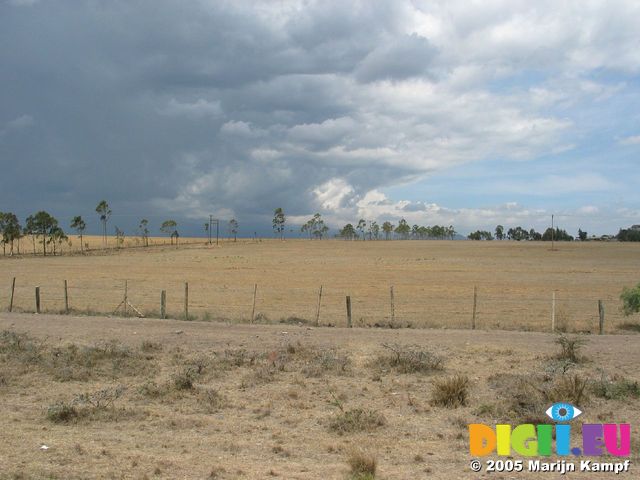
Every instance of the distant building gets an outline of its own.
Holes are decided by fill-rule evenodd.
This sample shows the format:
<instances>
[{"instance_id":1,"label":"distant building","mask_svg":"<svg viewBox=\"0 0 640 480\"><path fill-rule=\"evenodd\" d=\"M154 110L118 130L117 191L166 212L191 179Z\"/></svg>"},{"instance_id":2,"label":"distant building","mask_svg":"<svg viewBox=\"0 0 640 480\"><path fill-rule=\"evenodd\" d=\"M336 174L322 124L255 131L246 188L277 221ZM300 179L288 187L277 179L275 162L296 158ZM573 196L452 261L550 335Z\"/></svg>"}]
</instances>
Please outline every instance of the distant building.
<instances>
[{"instance_id":1,"label":"distant building","mask_svg":"<svg viewBox=\"0 0 640 480\"><path fill-rule=\"evenodd\" d=\"M640 225L634 225L630 227L630 230L639 231L640 231Z\"/></svg>"}]
</instances>

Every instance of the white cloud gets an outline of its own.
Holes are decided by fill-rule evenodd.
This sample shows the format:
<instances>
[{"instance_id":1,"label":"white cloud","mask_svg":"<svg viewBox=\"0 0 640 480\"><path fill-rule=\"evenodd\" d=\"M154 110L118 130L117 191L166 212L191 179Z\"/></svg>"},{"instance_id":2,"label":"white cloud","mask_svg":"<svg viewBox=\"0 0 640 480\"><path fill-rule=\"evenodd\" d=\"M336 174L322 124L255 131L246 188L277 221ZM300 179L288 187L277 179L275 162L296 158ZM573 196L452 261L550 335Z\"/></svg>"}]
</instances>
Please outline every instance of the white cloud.
<instances>
[{"instance_id":1,"label":"white cloud","mask_svg":"<svg viewBox=\"0 0 640 480\"><path fill-rule=\"evenodd\" d=\"M633 136L629 136L618 140L618 143L622 145L635 145L640 144L640 135L637 135Z\"/></svg>"}]
</instances>

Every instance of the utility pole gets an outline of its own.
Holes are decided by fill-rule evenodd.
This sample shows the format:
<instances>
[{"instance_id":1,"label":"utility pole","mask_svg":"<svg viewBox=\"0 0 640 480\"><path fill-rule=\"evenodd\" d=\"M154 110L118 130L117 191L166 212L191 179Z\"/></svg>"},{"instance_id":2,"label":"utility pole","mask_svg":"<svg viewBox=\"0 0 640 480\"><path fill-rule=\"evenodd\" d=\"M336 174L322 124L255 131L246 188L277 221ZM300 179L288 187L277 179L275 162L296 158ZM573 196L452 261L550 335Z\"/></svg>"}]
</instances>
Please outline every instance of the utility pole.
<instances>
[{"instance_id":1,"label":"utility pole","mask_svg":"<svg viewBox=\"0 0 640 480\"><path fill-rule=\"evenodd\" d=\"M209 234L209 243L211 246L212 242L212 229L214 223L216 227L216 245L220 244L219 243L219 219L214 219L212 214L211 216L210 214L209 222L209 226L208 230Z\"/></svg>"},{"instance_id":2,"label":"utility pole","mask_svg":"<svg viewBox=\"0 0 640 480\"><path fill-rule=\"evenodd\" d=\"M550 250L554 251L554 237L555 233L554 224L554 216L552 213L552 230L551 234L552 240L552 249Z\"/></svg>"}]
</instances>

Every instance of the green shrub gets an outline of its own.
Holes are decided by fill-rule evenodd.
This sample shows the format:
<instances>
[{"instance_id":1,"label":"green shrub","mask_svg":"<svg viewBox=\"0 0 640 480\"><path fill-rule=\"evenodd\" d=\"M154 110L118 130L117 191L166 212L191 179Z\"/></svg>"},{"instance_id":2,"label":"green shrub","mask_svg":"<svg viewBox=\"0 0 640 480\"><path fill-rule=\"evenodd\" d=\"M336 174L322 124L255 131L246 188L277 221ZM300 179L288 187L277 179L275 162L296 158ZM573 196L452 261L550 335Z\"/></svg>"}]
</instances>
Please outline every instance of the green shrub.
<instances>
[{"instance_id":1,"label":"green shrub","mask_svg":"<svg viewBox=\"0 0 640 480\"><path fill-rule=\"evenodd\" d=\"M620 296L622 303L622 307L625 317L634 313L640 313L640 282L636 287L632 288L624 288L622 293Z\"/></svg>"}]
</instances>

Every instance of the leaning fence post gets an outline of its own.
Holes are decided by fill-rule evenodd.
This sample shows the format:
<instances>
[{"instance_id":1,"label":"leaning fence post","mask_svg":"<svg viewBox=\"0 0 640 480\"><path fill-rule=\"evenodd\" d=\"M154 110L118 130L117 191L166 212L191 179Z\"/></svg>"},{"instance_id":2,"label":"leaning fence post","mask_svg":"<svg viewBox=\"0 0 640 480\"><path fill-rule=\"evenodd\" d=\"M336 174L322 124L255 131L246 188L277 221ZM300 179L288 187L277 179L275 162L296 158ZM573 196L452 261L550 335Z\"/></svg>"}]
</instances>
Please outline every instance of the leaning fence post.
<instances>
[{"instance_id":1,"label":"leaning fence post","mask_svg":"<svg viewBox=\"0 0 640 480\"><path fill-rule=\"evenodd\" d=\"M390 296L391 316L391 324L395 323L395 310L394 293L394 289L393 285L391 286L390 287Z\"/></svg>"},{"instance_id":2,"label":"leaning fence post","mask_svg":"<svg viewBox=\"0 0 640 480\"><path fill-rule=\"evenodd\" d=\"M350 296L346 296L346 300L347 320L347 324L348 328L352 328L352 319L351 304L351 300Z\"/></svg>"},{"instance_id":3,"label":"leaning fence post","mask_svg":"<svg viewBox=\"0 0 640 480\"><path fill-rule=\"evenodd\" d=\"M184 306L184 310L185 320L189 320L189 312L188 307L189 301L189 297L188 282L185 282L185 287Z\"/></svg>"},{"instance_id":4,"label":"leaning fence post","mask_svg":"<svg viewBox=\"0 0 640 480\"><path fill-rule=\"evenodd\" d=\"M252 308L250 324L254 322L255 314L256 297L257 293L257 284L254 284L254 288L253 297Z\"/></svg>"},{"instance_id":5,"label":"leaning fence post","mask_svg":"<svg viewBox=\"0 0 640 480\"><path fill-rule=\"evenodd\" d=\"M9 308L9 312L12 312L13 305L14 299L15 285L16 279L14 276L13 278L11 290L11 294Z\"/></svg>"},{"instance_id":6,"label":"leaning fence post","mask_svg":"<svg viewBox=\"0 0 640 480\"><path fill-rule=\"evenodd\" d=\"M160 307L160 315L162 319L166 319L166 290L162 290L161 292Z\"/></svg>"},{"instance_id":7,"label":"leaning fence post","mask_svg":"<svg viewBox=\"0 0 640 480\"><path fill-rule=\"evenodd\" d=\"M552 293L552 300L551 319L551 331L555 333L555 315L556 295L554 290Z\"/></svg>"},{"instance_id":8,"label":"leaning fence post","mask_svg":"<svg viewBox=\"0 0 640 480\"><path fill-rule=\"evenodd\" d=\"M123 305L124 317L127 317L128 315L128 281L126 280L125 279L124 296Z\"/></svg>"},{"instance_id":9,"label":"leaning fence post","mask_svg":"<svg viewBox=\"0 0 640 480\"><path fill-rule=\"evenodd\" d=\"M36 313L39 314L40 312L41 303L40 302L40 288L41 287L37 286L35 288L35 295L36 309Z\"/></svg>"},{"instance_id":10,"label":"leaning fence post","mask_svg":"<svg viewBox=\"0 0 640 480\"><path fill-rule=\"evenodd\" d=\"M319 321L320 313L321 303L323 287L321 284L319 291L318 298L317 310L316 313L316 317L315 322L317 327L319 325Z\"/></svg>"},{"instance_id":11,"label":"leaning fence post","mask_svg":"<svg viewBox=\"0 0 640 480\"><path fill-rule=\"evenodd\" d=\"M69 313L69 309L68 290L68 284L67 280L64 280L64 295L65 309L65 313L67 314Z\"/></svg>"},{"instance_id":12,"label":"leaning fence post","mask_svg":"<svg viewBox=\"0 0 640 480\"><path fill-rule=\"evenodd\" d=\"M603 336L604 330L605 314L603 301L602 300L598 300L599 318L599 334Z\"/></svg>"},{"instance_id":13,"label":"leaning fence post","mask_svg":"<svg viewBox=\"0 0 640 480\"><path fill-rule=\"evenodd\" d=\"M472 319L472 323L471 327L474 331L476 327L476 321L477 301L477 286L474 286L473 307Z\"/></svg>"}]
</instances>

